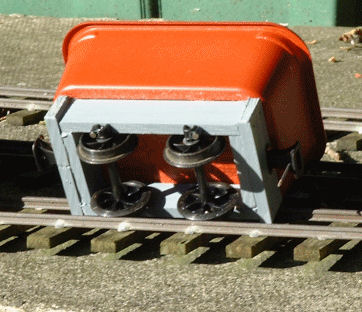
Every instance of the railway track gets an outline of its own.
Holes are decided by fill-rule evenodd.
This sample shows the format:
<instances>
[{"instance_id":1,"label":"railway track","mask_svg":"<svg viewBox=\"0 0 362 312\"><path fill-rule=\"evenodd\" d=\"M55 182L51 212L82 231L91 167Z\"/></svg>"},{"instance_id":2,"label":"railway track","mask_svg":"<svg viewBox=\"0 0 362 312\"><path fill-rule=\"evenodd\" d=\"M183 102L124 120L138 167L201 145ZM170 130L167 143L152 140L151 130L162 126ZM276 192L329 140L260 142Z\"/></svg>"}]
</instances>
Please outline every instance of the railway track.
<instances>
[{"instance_id":1,"label":"railway track","mask_svg":"<svg viewBox=\"0 0 362 312\"><path fill-rule=\"evenodd\" d=\"M15 109L40 110L47 111L52 104L52 100L54 96L54 90L40 89L14 88L16 87L0 87L0 108Z\"/></svg>"},{"instance_id":2,"label":"railway track","mask_svg":"<svg viewBox=\"0 0 362 312\"><path fill-rule=\"evenodd\" d=\"M111 218L69 215L69 207L65 198L33 197L24 197L22 200L23 204L15 208L57 211L57 214L46 213L42 214L37 214L13 212L0 212L0 223L8 225L50 226L58 228L92 228L113 229L119 231L139 230L144 231L169 232L198 233L202 233L226 235L247 235L251 237L263 236L282 237L293 237L327 239L355 239L362 240L362 227L341 227L335 228L322 225L304 224L274 224L270 225L257 223L224 221L205 221L199 222L180 219L129 218ZM362 224L362 210L322 209L311 209L304 213L311 215L307 219L302 221L311 222L337 222ZM4 209L6 205L3 204Z\"/></svg>"},{"instance_id":3,"label":"railway track","mask_svg":"<svg viewBox=\"0 0 362 312\"><path fill-rule=\"evenodd\" d=\"M66 227L114 229L120 232L125 231L138 231L171 232L183 232L187 234L200 234L239 235L247 235L251 237L265 236L280 237L310 238L325 239L362 240L362 228L338 227L333 227L313 225L306 225L276 224L270 225L257 223L235 222L208 221L198 222L185 220L171 219L137 218L111 218L107 219L103 217L78 216L54 214L28 214L5 212L0 213L0 223L8 225L53 226L56 228L62 228ZM355 220L361 223L357 214ZM347 222L344 218L343 222Z\"/></svg>"},{"instance_id":4,"label":"railway track","mask_svg":"<svg viewBox=\"0 0 362 312\"><path fill-rule=\"evenodd\" d=\"M323 229L315 225L297 225L283 224L270 226L254 223L213 222L209 223L201 222L191 222L184 220L135 219L129 218L113 219L87 218L65 215L69 214L69 208L65 199L40 197L36 198L27 197L23 199L23 208L34 208L62 212L66 214L53 216L49 214L35 215L23 215L18 213L0 212L0 222L11 224L22 224L31 225L40 224L46 226L60 225L60 220L64 221L64 226L75 227L119 229L123 225L135 230L168 231L177 231L182 232L193 231L207 233L215 231L221 234L242 235L261 235L274 236L338 238L335 229ZM54 90L36 89L12 88L0 87L0 107L15 109L38 109L47 110L51 106ZM322 112L326 129L342 131L362 131L362 110L358 110L331 108L322 108ZM362 216L359 210L306 209L305 214L309 217L304 222L335 222L340 221L361 223ZM339 236L355 240L361 237L361 228L351 229L339 229Z\"/></svg>"},{"instance_id":5,"label":"railway track","mask_svg":"<svg viewBox=\"0 0 362 312\"><path fill-rule=\"evenodd\" d=\"M309 216L305 221L314 222L312 221L321 222L334 222L338 221L345 222L358 223L362 223L362 212L359 210L328 209L323 208L317 209L300 209L299 213ZM17 205L12 205L13 208L20 209L32 209L43 210L60 211L66 214L70 212L69 206L67 201L65 198L49 197L32 197L28 196L22 198L22 202Z\"/></svg>"},{"instance_id":6,"label":"railway track","mask_svg":"<svg viewBox=\"0 0 362 312\"><path fill-rule=\"evenodd\" d=\"M19 203L0 203L0 251L10 251L40 249L48 255L66 255L77 256L78 254L99 253L110 259L121 259L134 260L151 259L164 255L169 257L165 260L181 264L198 263L217 263L234 259L252 262L244 262L250 267L282 265L291 261L297 265L313 263L316 261L320 262L317 268L327 270L332 267L356 266L354 258L360 258L362 237L362 215L360 210L326 209L307 209L308 218L299 219L299 223L279 223L271 225L247 222L213 221L195 222L179 219L127 218L113 218L74 216L69 214L69 208L65 198L25 196ZM2 211L5 210L17 210L17 212Z\"/></svg>"},{"instance_id":7,"label":"railway track","mask_svg":"<svg viewBox=\"0 0 362 312\"><path fill-rule=\"evenodd\" d=\"M52 104L52 100L54 96L54 90L40 89L15 88L13 87L0 87L0 108L15 109L42 110L47 111ZM362 133L362 109L331 108L325 107L321 109L325 129L333 131L343 131L354 132L354 131Z\"/></svg>"},{"instance_id":8,"label":"railway track","mask_svg":"<svg viewBox=\"0 0 362 312\"><path fill-rule=\"evenodd\" d=\"M362 133L362 109L357 109L335 108L321 108L324 126L326 130L340 131L357 132Z\"/></svg>"},{"instance_id":9,"label":"railway track","mask_svg":"<svg viewBox=\"0 0 362 312\"><path fill-rule=\"evenodd\" d=\"M0 240L12 235L26 236L28 248L49 248L57 251L76 242L90 241L92 252L119 252L133 248L134 243L139 244L139 235L144 238L150 234L165 238L157 241L161 254L182 253L192 258L192 253L205 246L205 236L208 243L211 237L221 236L231 243L222 245L228 258L253 257L271 247L274 243L290 239L295 240L292 244L296 261L322 260L347 241L362 241L362 214L360 208L349 209L311 208L307 205L301 208L282 207L283 215L297 215L297 218L287 219L272 225L249 222L218 221L196 222L179 219L127 218L112 218L72 216L65 198L43 197L26 197L16 203L0 202ZM27 109L48 110L52 103L54 91L16 88L0 88L0 107L8 109ZM321 108L326 130L362 132L362 110ZM361 169L334 163L331 168L319 168L318 171L345 171L348 177L340 177L340 180L353 178ZM100 234L85 234L93 231L101 228ZM322 180L330 181L328 177L321 176ZM299 253L306 248L309 252ZM99 241L106 243L100 247ZM299 239L306 239L301 244ZM158 236L162 232L165 236Z\"/></svg>"}]
</instances>

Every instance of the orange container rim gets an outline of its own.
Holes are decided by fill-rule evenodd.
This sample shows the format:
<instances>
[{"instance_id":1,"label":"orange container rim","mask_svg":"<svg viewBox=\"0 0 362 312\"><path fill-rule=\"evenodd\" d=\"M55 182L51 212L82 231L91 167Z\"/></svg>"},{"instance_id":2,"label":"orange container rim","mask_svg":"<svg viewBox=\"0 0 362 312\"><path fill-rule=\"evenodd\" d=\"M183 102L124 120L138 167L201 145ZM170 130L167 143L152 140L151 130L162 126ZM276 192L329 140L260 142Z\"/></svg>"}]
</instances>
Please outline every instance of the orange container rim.
<instances>
[{"instance_id":1,"label":"orange container rim","mask_svg":"<svg viewBox=\"0 0 362 312\"><path fill-rule=\"evenodd\" d=\"M295 32L284 26L275 23L267 22L209 22L199 21L195 22L183 21L145 20L140 20L138 21L93 21L81 23L73 27L67 34L63 42L62 52L65 63L67 62L70 43L74 36L82 30L88 27L95 26L132 26L147 25L156 27L159 26L205 26L209 27L218 26L235 26L254 27L258 27L260 32L261 28L270 29L274 29L283 35L284 39L289 39L292 43L304 51L311 61L311 56L308 48L304 42Z\"/></svg>"}]
</instances>

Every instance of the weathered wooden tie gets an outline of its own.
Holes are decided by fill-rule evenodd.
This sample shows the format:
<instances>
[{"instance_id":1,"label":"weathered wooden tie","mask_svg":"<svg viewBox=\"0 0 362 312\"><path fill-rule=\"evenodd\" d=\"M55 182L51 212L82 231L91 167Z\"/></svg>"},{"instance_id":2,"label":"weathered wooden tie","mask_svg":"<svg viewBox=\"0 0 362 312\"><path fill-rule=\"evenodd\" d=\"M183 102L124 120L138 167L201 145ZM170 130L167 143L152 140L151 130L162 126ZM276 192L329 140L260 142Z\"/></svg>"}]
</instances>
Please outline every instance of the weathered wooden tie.
<instances>
[{"instance_id":1,"label":"weathered wooden tie","mask_svg":"<svg viewBox=\"0 0 362 312\"><path fill-rule=\"evenodd\" d=\"M63 228L45 227L31 234L27 238L27 248L32 249L47 249L52 248L57 245L61 244L73 238L86 231L85 229L77 228Z\"/></svg>"},{"instance_id":2,"label":"weathered wooden tie","mask_svg":"<svg viewBox=\"0 0 362 312\"><path fill-rule=\"evenodd\" d=\"M118 232L114 230L110 230L96 237L91 240L91 252L114 253L116 253L132 244L140 241L145 235L145 233L140 231L132 231Z\"/></svg>"},{"instance_id":3,"label":"weathered wooden tie","mask_svg":"<svg viewBox=\"0 0 362 312\"><path fill-rule=\"evenodd\" d=\"M162 241L160 245L160 255L184 255L201 246L206 243L210 240L211 236L207 234L193 234L175 233L175 234Z\"/></svg>"},{"instance_id":4,"label":"weathered wooden tie","mask_svg":"<svg viewBox=\"0 0 362 312\"><path fill-rule=\"evenodd\" d=\"M8 123L14 126L23 126L37 123L43 119L44 115L44 111L35 110L31 111L27 110L21 110L10 114L6 116L7 123Z\"/></svg>"},{"instance_id":5,"label":"weathered wooden tie","mask_svg":"<svg viewBox=\"0 0 362 312\"><path fill-rule=\"evenodd\" d=\"M274 237L256 237L242 236L237 239L225 247L225 253L227 258L252 258L265 250L269 249L284 238Z\"/></svg>"},{"instance_id":6,"label":"weathered wooden tie","mask_svg":"<svg viewBox=\"0 0 362 312\"><path fill-rule=\"evenodd\" d=\"M293 255L295 261L303 261L307 262L312 261L319 261L323 259L329 255L337 250L347 242L344 240L330 240L332 239L321 240L313 238L309 238L304 241L294 248L294 257ZM348 223L339 223L335 222L329 226L355 226L358 224Z\"/></svg>"}]
</instances>

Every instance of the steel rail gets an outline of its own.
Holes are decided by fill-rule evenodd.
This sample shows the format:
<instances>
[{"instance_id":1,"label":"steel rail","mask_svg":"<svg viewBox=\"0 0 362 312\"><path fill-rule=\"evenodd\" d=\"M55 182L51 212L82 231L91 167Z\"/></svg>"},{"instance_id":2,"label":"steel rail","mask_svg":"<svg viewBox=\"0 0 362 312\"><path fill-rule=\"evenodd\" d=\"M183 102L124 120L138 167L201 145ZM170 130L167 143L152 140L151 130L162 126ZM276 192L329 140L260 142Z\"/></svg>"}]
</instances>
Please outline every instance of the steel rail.
<instances>
[{"instance_id":1,"label":"steel rail","mask_svg":"<svg viewBox=\"0 0 362 312\"><path fill-rule=\"evenodd\" d=\"M322 209L317 209L313 210L313 214L323 215L327 215L346 216L358 216L362 217L362 210L344 210L336 209L320 208Z\"/></svg>"},{"instance_id":2,"label":"steel rail","mask_svg":"<svg viewBox=\"0 0 362 312\"><path fill-rule=\"evenodd\" d=\"M52 101L47 101L24 99L23 99L22 99L0 98L0 108L17 109L38 110L48 111L52 105Z\"/></svg>"},{"instance_id":3,"label":"steel rail","mask_svg":"<svg viewBox=\"0 0 362 312\"><path fill-rule=\"evenodd\" d=\"M362 177L362 164L360 163L346 163L342 162L324 161L319 161L318 163L313 165L311 169L315 171L316 170L320 172L326 171L333 172L340 172L344 174L353 174L355 177L358 176Z\"/></svg>"},{"instance_id":4,"label":"steel rail","mask_svg":"<svg viewBox=\"0 0 362 312\"><path fill-rule=\"evenodd\" d=\"M320 222L332 222L351 223L355 223L362 224L362 215L360 210L344 210L322 209L317 209L312 212L312 216L307 220L309 221ZM328 210L332 210L329 213Z\"/></svg>"},{"instance_id":5,"label":"steel rail","mask_svg":"<svg viewBox=\"0 0 362 312\"><path fill-rule=\"evenodd\" d=\"M47 210L69 211L70 211L70 209L67 201L66 198L50 197L39 197L25 196L27 197L22 197L23 206L20 208L26 209Z\"/></svg>"},{"instance_id":6,"label":"steel rail","mask_svg":"<svg viewBox=\"0 0 362 312\"><path fill-rule=\"evenodd\" d=\"M323 118L344 118L349 119L362 120L362 109L358 109L338 108L328 108L322 107L321 110Z\"/></svg>"},{"instance_id":7,"label":"steel rail","mask_svg":"<svg viewBox=\"0 0 362 312\"><path fill-rule=\"evenodd\" d=\"M264 236L285 237L296 237L325 239L362 240L362 227L334 227L314 225L274 224L246 223L241 222L195 221L176 219L132 218L111 218L84 216L41 214L26 214L10 212L0 212L0 223L8 225L51 226L58 228L72 227L114 229L119 231L138 230L144 231L167 232L204 233L224 235L248 235L252 237Z\"/></svg>"},{"instance_id":8,"label":"steel rail","mask_svg":"<svg viewBox=\"0 0 362 312\"><path fill-rule=\"evenodd\" d=\"M330 214L332 215L328 215L324 214L326 215L314 215L308 219L308 221L317 222L335 222L348 223L352 223L361 224L361 217L359 216L354 216L338 215Z\"/></svg>"},{"instance_id":9,"label":"steel rail","mask_svg":"<svg viewBox=\"0 0 362 312\"><path fill-rule=\"evenodd\" d=\"M362 133L362 120L360 121L348 121L332 120L324 119L323 122L325 131L326 130L342 131L351 132L357 132Z\"/></svg>"},{"instance_id":10,"label":"steel rail","mask_svg":"<svg viewBox=\"0 0 362 312\"><path fill-rule=\"evenodd\" d=\"M43 89L22 88L14 87L0 87L0 96L11 97L17 97L30 98L46 100L52 100L54 96L55 90Z\"/></svg>"},{"instance_id":11,"label":"steel rail","mask_svg":"<svg viewBox=\"0 0 362 312\"><path fill-rule=\"evenodd\" d=\"M42 89L16 88L17 87L0 87L0 108L19 109L37 110L41 110L48 111L51 105L54 95L54 90Z\"/></svg>"},{"instance_id":12,"label":"steel rail","mask_svg":"<svg viewBox=\"0 0 362 312\"><path fill-rule=\"evenodd\" d=\"M323 119L324 127L327 130L348 131L355 132L353 131L362 132L362 109L334 108L321 108L322 115ZM338 118L351 119L349 120L342 120L328 119L330 118Z\"/></svg>"},{"instance_id":13,"label":"steel rail","mask_svg":"<svg viewBox=\"0 0 362 312\"><path fill-rule=\"evenodd\" d=\"M283 212L293 214L302 214L307 215L306 221L329 222L362 223L362 210L351 210L329 209L319 208L321 209L283 209ZM22 202L12 206L8 204L0 203L3 208L8 208L27 209L46 210L61 211L64 213L69 213L70 211L68 203L65 198L49 197L34 197L28 196L22 198Z\"/></svg>"}]
</instances>

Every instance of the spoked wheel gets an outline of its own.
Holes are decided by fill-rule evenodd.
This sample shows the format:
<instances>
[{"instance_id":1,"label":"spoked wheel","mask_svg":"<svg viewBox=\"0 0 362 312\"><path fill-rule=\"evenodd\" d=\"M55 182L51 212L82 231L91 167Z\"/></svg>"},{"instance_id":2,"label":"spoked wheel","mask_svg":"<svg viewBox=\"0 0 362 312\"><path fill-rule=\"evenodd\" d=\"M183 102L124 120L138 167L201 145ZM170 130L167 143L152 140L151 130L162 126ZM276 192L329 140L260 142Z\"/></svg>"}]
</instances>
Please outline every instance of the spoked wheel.
<instances>
[{"instance_id":1,"label":"spoked wheel","mask_svg":"<svg viewBox=\"0 0 362 312\"><path fill-rule=\"evenodd\" d=\"M100 125L94 125L90 133L86 133L81 136L78 148L79 157L83 162L94 165L106 165L110 181L111 187L97 191L92 195L91 202L91 209L98 215L106 217L119 217L132 214L146 207L151 197L151 190L145 186L142 182L136 181L122 182L119 176L118 171L117 161L125 157L132 152L136 148L138 140L136 135L130 134L119 134L109 125L102 126Z\"/></svg>"},{"instance_id":2,"label":"spoked wheel","mask_svg":"<svg viewBox=\"0 0 362 312\"><path fill-rule=\"evenodd\" d=\"M91 208L97 215L105 217L120 217L130 215L135 213L145 207L149 201L151 197L151 190L147 188L144 184L138 181L130 181L128 182L123 182L122 185L124 189L122 194L123 196L118 200L115 199L111 187L98 191L94 193L91 199Z\"/></svg>"},{"instance_id":3,"label":"spoked wheel","mask_svg":"<svg viewBox=\"0 0 362 312\"><path fill-rule=\"evenodd\" d=\"M225 138L221 137L209 135L196 126L192 128L184 125L184 135L173 135L168 138L164 152L164 158L170 165L180 168L194 168L197 183L196 187L184 193L178 201L178 210L183 217L192 220L209 220L218 218L233 211L240 203L240 197L237 191L227 184L222 182L210 183L207 182L203 166L209 163L222 154L226 144Z\"/></svg>"},{"instance_id":4,"label":"spoked wheel","mask_svg":"<svg viewBox=\"0 0 362 312\"><path fill-rule=\"evenodd\" d=\"M228 184L220 182L208 183L208 196L206 200L202 198L199 187L194 188L185 192L178 201L178 210L186 219L198 221L210 220L218 218L232 212L239 204L239 195L237 191Z\"/></svg>"}]
</instances>

